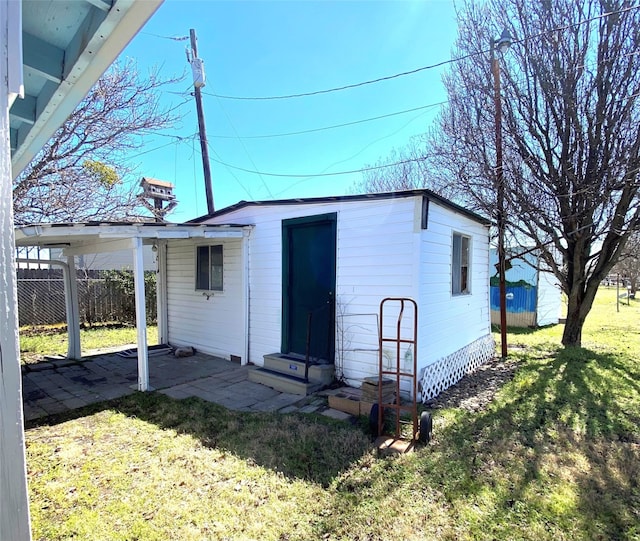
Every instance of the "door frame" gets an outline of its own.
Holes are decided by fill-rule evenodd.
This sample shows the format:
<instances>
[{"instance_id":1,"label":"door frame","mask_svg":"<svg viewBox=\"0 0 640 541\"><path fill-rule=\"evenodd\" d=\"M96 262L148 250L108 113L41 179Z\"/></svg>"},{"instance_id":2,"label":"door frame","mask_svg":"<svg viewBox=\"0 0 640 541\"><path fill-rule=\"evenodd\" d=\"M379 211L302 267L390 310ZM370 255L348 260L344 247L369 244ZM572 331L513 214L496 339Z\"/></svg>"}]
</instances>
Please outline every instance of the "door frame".
<instances>
[{"instance_id":1,"label":"door frame","mask_svg":"<svg viewBox=\"0 0 640 541\"><path fill-rule=\"evenodd\" d=\"M289 230L303 225L312 224L321 224L325 223L330 225L333 239L334 239L333 248L335 250L333 272L333 299L334 299L330 325L333 327L333 346L330 345L330 356L335 358L335 297L337 261L337 212L329 213L282 220L282 308L281 333L281 353L288 353L290 343L289 328L289 302L290 290L289 292L290 276L289 268L292 255L290 252L289 239ZM333 362L334 358L326 360Z\"/></svg>"}]
</instances>

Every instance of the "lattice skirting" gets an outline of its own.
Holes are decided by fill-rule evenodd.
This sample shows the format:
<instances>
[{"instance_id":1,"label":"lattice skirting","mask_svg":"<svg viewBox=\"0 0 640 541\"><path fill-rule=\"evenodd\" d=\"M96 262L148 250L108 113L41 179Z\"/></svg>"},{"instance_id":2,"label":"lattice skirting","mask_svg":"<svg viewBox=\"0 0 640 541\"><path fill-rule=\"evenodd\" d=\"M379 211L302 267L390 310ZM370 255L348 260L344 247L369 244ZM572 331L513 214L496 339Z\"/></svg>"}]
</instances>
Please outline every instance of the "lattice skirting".
<instances>
[{"instance_id":1,"label":"lattice skirting","mask_svg":"<svg viewBox=\"0 0 640 541\"><path fill-rule=\"evenodd\" d=\"M441 392L458 382L465 375L473 371L481 365L495 357L495 344L493 336L489 334L424 368L419 376L419 395L423 403L435 397Z\"/></svg>"}]
</instances>

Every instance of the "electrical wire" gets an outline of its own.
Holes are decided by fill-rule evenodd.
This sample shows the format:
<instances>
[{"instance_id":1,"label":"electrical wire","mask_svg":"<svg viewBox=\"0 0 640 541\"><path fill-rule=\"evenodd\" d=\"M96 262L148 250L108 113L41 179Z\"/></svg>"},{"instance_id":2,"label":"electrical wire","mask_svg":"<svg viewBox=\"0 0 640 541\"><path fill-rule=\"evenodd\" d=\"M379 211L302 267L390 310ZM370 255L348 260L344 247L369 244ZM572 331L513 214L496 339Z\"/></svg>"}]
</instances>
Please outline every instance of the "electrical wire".
<instances>
[{"instance_id":1,"label":"electrical wire","mask_svg":"<svg viewBox=\"0 0 640 541\"><path fill-rule=\"evenodd\" d=\"M148 32L142 31L141 34L156 37L162 39L170 40L175 41L185 41L190 39L190 36L165 36Z\"/></svg>"},{"instance_id":2,"label":"electrical wire","mask_svg":"<svg viewBox=\"0 0 640 541\"><path fill-rule=\"evenodd\" d=\"M251 100L255 101L278 100L305 97L318 95L356 88L418 73L427 70L432 69L479 55L479 53L470 53L470 54L440 62L432 65L425 66L399 73L374 79L327 89L301 93L272 96L238 96L224 95L202 92L202 93L222 99L235 100Z\"/></svg>"},{"instance_id":3,"label":"electrical wire","mask_svg":"<svg viewBox=\"0 0 640 541\"><path fill-rule=\"evenodd\" d=\"M326 94L360 87L411 75L424 71L433 69L475 57L487 54L490 49L464 55L446 60L433 64L394 74L360 82L314 91L281 95L267 96L236 96L202 92L204 94L216 97L221 99L261 101L291 99ZM575 23L571 23L548 30L517 40L513 40L512 44L522 43L528 41L539 38L543 36L592 22L606 17L631 11L640 8L640 4L604 13Z\"/></svg>"},{"instance_id":4,"label":"electrical wire","mask_svg":"<svg viewBox=\"0 0 640 541\"><path fill-rule=\"evenodd\" d=\"M151 149L146 150L137 154L131 155L127 155L127 160L134 159L141 156L167 147L175 143L176 141L171 141L167 143ZM178 136L174 136L164 135L166 137L170 137L174 138L178 143L184 141L195 138L194 136L182 137Z\"/></svg>"},{"instance_id":5,"label":"electrical wire","mask_svg":"<svg viewBox=\"0 0 640 541\"><path fill-rule=\"evenodd\" d=\"M225 163L220 160L220 157L214 148L207 142L210 150L214 155L218 157L218 159L212 158L210 156L210 160L223 165L226 167L230 175L234 178L237 183L245 192L250 200L254 199L249 189L247 189L243 183L239 179L233 171L233 170L228 167Z\"/></svg>"},{"instance_id":6,"label":"electrical wire","mask_svg":"<svg viewBox=\"0 0 640 541\"><path fill-rule=\"evenodd\" d=\"M240 143L244 151L252 165L257 170L257 166L249 153L247 148L243 140L239 135L235 127L235 126L223 105L220 99L217 98L218 103L234 133L237 139ZM269 187L262 176L263 175L259 175L260 179L270 198L273 198L273 195Z\"/></svg>"},{"instance_id":7,"label":"electrical wire","mask_svg":"<svg viewBox=\"0 0 640 541\"><path fill-rule=\"evenodd\" d=\"M294 174L272 173L248 169L223 162L222 160L212 160L229 168L252 174L264 175L264 176L288 178L296 178L305 177L309 178L316 177L326 177L343 175L359 173L387 168L403 164L421 162L427 159L424 155L423 157L414 158L376 166L372 166L359 169L329 173L307 174Z\"/></svg>"},{"instance_id":8,"label":"electrical wire","mask_svg":"<svg viewBox=\"0 0 640 541\"><path fill-rule=\"evenodd\" d=\"M242 139L261 139L283 137L313 133L350 126L373 121L400 115L421 110L433 108L448 103L446 100L439 102L396 112L354 121L333 125L297 131L281 133L243 136ZM222 135L212 135L211 138L228 139L236 138L238 136Z\"/></svg>"}]
</instances>

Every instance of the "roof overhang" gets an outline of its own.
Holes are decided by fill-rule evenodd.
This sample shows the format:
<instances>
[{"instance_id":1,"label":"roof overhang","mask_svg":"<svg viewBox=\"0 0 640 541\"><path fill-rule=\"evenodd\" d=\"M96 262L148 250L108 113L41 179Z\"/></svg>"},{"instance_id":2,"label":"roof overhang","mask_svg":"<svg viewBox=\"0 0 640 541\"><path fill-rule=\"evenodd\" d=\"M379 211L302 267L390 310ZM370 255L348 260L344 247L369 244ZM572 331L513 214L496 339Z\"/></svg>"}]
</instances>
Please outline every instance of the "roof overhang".
<instances>
[{"instance_id":1,"label":"roof overhang","mask_svg":"<svg viewBox=\"0 0 640 541\"><path fill-rule=\"evenodd\" d=\"M164 0L22 0L22 29L24 97L16 99L10 109L10 139L12 155L12 169L14 178L24 169L76 107L94 84L161 4Z\"/></svg>"},{"instance_id":2,"label":"roof overhang","mask_svg":"<svg viewBox=\"0 0 640 541\"><path fill-rule=\"evenodd\" d=\"M226 239L241 238L254 226L248 225L216 225L194 224L152 223L74 223L70 224L38 224L19 227L15 229L15 245L21 247L62 248L65 255L76 255L109 252L133 247L132 240L141 239L146 244L153 244L159 240L182 239Z\"/></svg>"},{"instance_id":3,"label":"roof overhang","mask_svg":"<svg viewBox=\"0 0 640 541\"><path fill-rule=\"evenodd\" d=\"M461 206L428 189L400 190L398 191L335 196L256 201L242 201L213 213L192 219L187 223L200 223L212 218L221 216L246 207L253 207L290 206L309 204L379 200L388 200L415 197L425 197L453 211L464 215L486 226L490 226L492 222L487 218Z\"/></svg>"}]
</instances>

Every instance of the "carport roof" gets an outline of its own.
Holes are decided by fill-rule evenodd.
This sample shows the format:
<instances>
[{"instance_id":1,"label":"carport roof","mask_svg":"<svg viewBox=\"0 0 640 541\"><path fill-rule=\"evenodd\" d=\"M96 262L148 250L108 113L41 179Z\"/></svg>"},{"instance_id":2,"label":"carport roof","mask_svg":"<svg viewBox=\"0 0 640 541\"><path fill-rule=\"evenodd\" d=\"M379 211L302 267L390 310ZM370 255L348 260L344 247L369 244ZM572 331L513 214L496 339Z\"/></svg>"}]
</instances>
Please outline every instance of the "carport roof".
<instances>
[{"instance_id":1,"label":"carport roof","mask_svg":"<svg viewBox=\"0 0 640 541\"><path fill-rule=\"evenodd\" d=\"M46 248L82 248L85 252L92 253L109 250L109 246L116 241L138 238L149 243L161 239L182 239L197 238L208 239L239 238L243 236L245 230L250 229L251 225L225 224L185 224L146 222L87 222L79 223L35 224L17 227L15 231L15 243L17 247L38 246Z\"/></svg>"}]
</instances>

